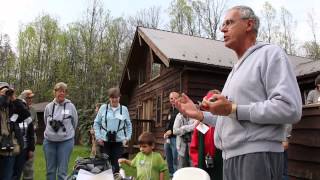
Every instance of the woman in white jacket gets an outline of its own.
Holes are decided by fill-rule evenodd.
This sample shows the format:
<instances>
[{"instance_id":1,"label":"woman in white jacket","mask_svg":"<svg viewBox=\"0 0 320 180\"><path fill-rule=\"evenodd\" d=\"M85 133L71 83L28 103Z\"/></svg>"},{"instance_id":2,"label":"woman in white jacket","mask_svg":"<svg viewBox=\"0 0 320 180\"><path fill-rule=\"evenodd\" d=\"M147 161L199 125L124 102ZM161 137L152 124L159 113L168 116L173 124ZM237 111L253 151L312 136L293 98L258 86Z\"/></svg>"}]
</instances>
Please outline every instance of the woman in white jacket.
<instances>
[{"instance_id":1,"label":"woman in white jacket","mask_svg":"<svg viewBox=\"0 0 320 180\"><path fill-rule=\"evenodd\" d=\"M178 169L185 167L190 167L191 163L189 155L189 150L191 139L192 132L198 123L198 121L184 116L180 113L176 116L175 121L173 127L173 134L177 136L176 143L178 154Z\"/></svg>"}]
</instances>

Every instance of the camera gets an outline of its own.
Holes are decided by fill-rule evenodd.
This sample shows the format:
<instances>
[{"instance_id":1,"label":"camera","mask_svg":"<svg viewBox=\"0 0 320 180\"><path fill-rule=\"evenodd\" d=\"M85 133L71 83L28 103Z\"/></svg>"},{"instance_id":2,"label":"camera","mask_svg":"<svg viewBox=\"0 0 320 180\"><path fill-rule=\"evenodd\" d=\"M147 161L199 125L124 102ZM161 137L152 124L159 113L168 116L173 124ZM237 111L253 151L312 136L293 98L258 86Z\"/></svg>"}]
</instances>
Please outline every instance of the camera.
<instances>
[{"instance_id":1,"label":"camera","mask_svg":"<svg viewBox=\"0 0 320 180\"><path fill-rule=\"evenodd\" d=\"M57 133L58 132L61 127L62 129L63 130L61 131L66 132L66 129L62 121L56 120L52 119L54 120L49 121L49 123L53 130Z\"/></svg>"},{"instance_id":2,"label":"camera","mask_svg":"<svg viewBox=\"0 0 320 180\"><path fill-rule=\"evenodd\" d=\"M5 95L9 97L13 96L14 92L14 89L9 88L5 93Z\"/></svg>"},{"instance_id":3,"label":"camera","mask_svg":"<svg viewBox=\"0 0 320 180\"><path fill-rule=\"evenodd\" d=\"M192 135L191 137L191 132L190 132L188 133L187 133L183 135L182 136L183 141L186 143L190 143L191 141Z\"/></svg>"},{"instance_id":4,"label":"camera","mask_svg":"<svg viewBox=\"0 0 320 180\"><path fill-rule=\"evenodd\" d=\"M8 151L10 151L14 149L13 142L12 143L12 138L9 137L11 136L4 136L4 134L1 138L0 145L1 150Z\"/></svg>"},{"instance_id":5,"label":"camera","mask_svg":"<svg viewBox=\"0 0 320 180\"><path fill-rule=\"evenodd\" d=\"M214 162L213 158L209 155L208 154L205 158L206 167L209 168L213 168L214 166Z\"/></svg>"},{"instance_id":6,"label":"camera","mask_svg":"<svg viewBox=\"0 0 320 180\"><path fill-rule=\"evenodd\" d=\"M116 138L117 132L115 131L107 131L107 134L106 134L108 142L116 142Z\"/></svg>"}]
</instances>

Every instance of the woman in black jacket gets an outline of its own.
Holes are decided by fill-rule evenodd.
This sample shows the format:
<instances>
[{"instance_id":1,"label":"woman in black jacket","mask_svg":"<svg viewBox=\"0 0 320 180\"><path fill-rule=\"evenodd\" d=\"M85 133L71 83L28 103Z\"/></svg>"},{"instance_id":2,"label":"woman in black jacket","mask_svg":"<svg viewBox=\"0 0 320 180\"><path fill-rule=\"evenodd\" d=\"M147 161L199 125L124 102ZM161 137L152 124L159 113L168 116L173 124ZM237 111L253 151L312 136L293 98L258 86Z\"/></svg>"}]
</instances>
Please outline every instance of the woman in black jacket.
<instances>
[{"instance_id":1,"label":"woman in black jacket","mask_svg":"<svg viewBox=\"0 0 320 180\"><path fill-rule=\"evenodd\" d=\"M34 127L32 122L31 115L24 100L18 99L13 95L10 102L9 109L9 117L15 116L13 115L16 114L19 116L14 124L15 134L19 136L18 140L20 145L21 150L20 154L15 157L14 169L13 173L12 180L19 180L21 176L24 165L27 160L32 156L35 149Z\"/></svg>"}]
</instances>

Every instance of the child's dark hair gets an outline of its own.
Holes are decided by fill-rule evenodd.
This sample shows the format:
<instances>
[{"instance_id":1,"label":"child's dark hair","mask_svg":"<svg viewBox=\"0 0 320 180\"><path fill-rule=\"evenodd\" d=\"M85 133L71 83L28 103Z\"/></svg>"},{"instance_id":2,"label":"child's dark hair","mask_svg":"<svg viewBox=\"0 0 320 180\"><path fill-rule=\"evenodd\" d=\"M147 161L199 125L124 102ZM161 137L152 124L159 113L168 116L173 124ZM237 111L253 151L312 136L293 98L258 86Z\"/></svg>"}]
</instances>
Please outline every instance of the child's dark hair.
<instances>
[{"instance_id":1,"label":"child's dark hair","mask_svg":"<svg viewBox=\"0 0 320 180\"><path fill-rule=\"evenodd\" d=\"M139 136L138 140L138 144L140 145L145 144L151 145L150 146L154 145L155 141L155 138L151 132L144 132Z\"/></svg>"},{"instance_id":2,"label":"child's dark hair","mask_svg":"<svg viewBox=\"0 0 320 180\"><path fill-rule=\"evenodd\" d=\"M210 92L214 94L221 94L221 91L216 89L211 90L207 91Z\"/></svg>"}]
</instances>

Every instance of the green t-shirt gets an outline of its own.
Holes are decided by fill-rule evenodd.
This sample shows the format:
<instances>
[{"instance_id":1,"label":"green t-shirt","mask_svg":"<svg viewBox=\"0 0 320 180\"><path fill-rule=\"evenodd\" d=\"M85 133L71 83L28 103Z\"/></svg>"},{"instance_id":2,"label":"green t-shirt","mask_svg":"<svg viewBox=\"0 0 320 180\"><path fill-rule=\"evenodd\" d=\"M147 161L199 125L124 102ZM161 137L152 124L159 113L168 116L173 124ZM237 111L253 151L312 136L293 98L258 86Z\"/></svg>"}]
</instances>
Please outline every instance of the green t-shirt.
<instances>
[{"instance_id":1,"label":"green t-shirt","mask_svg":"<svg viewBox=\"0 0 320 180\"><path fill-rule=\"evenodd\" d=\"M159 180L160 174L160 172L164 172L164 179L169 179L168 168L166 163L159 152L153 152L147 155L146 155L141 152L139 152L131 162L131 166L135 167L137 170L137 180Z\"/></svg>"}]
</instances>

